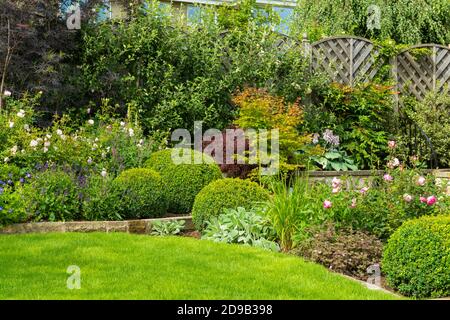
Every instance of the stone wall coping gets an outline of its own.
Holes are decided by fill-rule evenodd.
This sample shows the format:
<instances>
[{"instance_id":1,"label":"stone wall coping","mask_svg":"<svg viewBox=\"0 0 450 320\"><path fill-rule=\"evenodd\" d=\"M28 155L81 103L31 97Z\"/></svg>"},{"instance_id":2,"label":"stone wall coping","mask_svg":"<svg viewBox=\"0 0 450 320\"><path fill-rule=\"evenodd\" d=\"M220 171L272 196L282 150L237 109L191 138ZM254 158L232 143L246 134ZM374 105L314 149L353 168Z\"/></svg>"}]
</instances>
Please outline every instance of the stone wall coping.
<instances>
[{"instance_id":1,"label":"stone wall coping","mask_svg":"<svg viewBox=\"0 0 450 320\"><path fill-rule=\"evenodd\" d=\"M182 216L177 216L149 219L115 221L78 221L56 222L35 222L15 224L0 228L0 234L22 234L27 233L74 232L119 232L143 234L151 233L152 225L155 221L175 221L186 220L185 229L187 231L195 230L192 221L192 217L188 215L184 215Z\"/></svg>"}]
</instances>

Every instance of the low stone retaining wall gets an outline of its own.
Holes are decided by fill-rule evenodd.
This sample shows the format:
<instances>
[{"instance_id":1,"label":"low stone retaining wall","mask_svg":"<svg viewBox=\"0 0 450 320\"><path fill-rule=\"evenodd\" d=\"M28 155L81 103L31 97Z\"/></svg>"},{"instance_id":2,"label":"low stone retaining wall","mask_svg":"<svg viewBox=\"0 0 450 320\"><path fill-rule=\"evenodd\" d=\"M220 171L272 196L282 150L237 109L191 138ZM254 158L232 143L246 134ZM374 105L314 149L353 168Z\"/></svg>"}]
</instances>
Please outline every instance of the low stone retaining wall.
<instances>
[{"instance_id":1,"label":"low stone retaining wall","mask_svg":"<svg viewBox=\"0 0 450 320\"><path fill-rule=\"evenodd\" d=\"M123 221L87 221L65 222L40 222L16 224L0 228L0 234L18 234L31 233L70 232L120 232L140 234L149 234L151 231L153 222L158 221L186 220L185 231L190 231L194 230L191 216L181 216L179 217L174 217L154 219L131 220Z\"/></svg>"}]
</instances>

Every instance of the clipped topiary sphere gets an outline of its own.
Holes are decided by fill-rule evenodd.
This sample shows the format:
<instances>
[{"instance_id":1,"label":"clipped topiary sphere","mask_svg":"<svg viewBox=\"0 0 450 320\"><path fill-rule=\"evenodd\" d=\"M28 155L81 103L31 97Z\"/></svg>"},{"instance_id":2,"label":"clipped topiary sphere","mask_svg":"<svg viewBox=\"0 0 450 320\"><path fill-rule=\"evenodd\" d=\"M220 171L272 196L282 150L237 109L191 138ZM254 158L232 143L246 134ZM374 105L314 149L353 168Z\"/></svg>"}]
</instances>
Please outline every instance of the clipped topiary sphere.
<instances>
[{"instance_id":1,"label":"clipped topiary sphere","mask_svg":"<svg viewBox=\"0 0 450 320\"><path fill-rule=\"evenodd\" d=\"M435 217L425 217L405 222L391 237L388 242L383 253L382 268L387 277L387 281L389 285L399 290L402 294L418 298L431 297L444 297L450 295L450 216L437 216Z\"/></svg>"},{"instance_id":2,"label":"clipped topiary sphere","mask_svg":"<svg viewBox=\"0 0 450 320\"><path fill-rule=\"evenodd\" d=\"M219 166L215 163L214 159L197 151L185 149L166 149L155 153L146 161L146 166L159 172L166 186L165 192L169 203L169 212L174 213L186 213L191 212L196 195L207 185L213 181L222 178L222 174ZM175 164L171 155L184 155L180 152L186 152L186 163ZM198 157L199 162L203 161L203 163L195 164L195 157Z\"/></svg>"},{"instance_id":3,"label":"clipped topiary sphere","mask_svg":"<svg viewBox=\"0 0 450 320\"><path fill-rule=\"evenodd\" d=\"M111 210L113 210L124 219L149 218L161 217L167 212L168 204L165 194L165 187L161 177L158 173L151 169L131 169L124 171L112 182L110 195L107 200L110 204Z\"/></svg>"},{"instance_id":4,"label":"clipped topiary sphere","mask_svg":"<svg viewBox=\"0 0 450 320\"><path fill-rule=\"evenodd\" d=\"M249 209L259 202L262 202L267 200L269 196L268 192L256 183L246 180L228 178L215 181L202 189L195 199L194 205L192 213L193 222L197 230L202 230L205 226L206 221L223 213L223 209L228 208L232 208L243 207Z\"/></svg>"}]
</instances>

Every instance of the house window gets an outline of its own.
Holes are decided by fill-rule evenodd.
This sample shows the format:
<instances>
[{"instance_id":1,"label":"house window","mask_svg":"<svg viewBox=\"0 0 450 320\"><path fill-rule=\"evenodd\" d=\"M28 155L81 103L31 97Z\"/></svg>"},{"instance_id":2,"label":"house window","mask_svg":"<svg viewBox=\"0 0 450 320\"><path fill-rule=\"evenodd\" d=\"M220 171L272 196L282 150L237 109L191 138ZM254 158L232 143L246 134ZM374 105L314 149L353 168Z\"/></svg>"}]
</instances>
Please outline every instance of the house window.
<instances>
[{"instance_id":1,"label":"house window","mask_svg":"<svg viewBox=\"0 0 450 320\"><path fill-rule=\"evenodd\" d=\"M103 0L103 1L102 5L100 5L97 18L97 21L104 21L112 18L112 9L111 2L107 0Z\"/></svg>"},{"instance_id":2,"label":"house window","mask_svg":"<svg viewBox=\"0 0 450 320\"><path fill-rule=\"evenodd\" d=\"M188 5L187 8L187 18L188 22L193 23L197 23L201 22L201 8L198 6L192 5Z\"/></svg>"},{"instance_id":3,"label":"house window","mask_svg":"<svg viewBox=\"0 0 450 320\"><path fill-rule=\"evenodd\" d=\"M277 13L280 17L280 22L279 24L275 26L274 30L281 33L286 34L290 33L289 32L289 25L291 21L293 16L294 10L293 8L283 7L279 7L273 6L273 11Z\"/></svg>"}]
</instances>

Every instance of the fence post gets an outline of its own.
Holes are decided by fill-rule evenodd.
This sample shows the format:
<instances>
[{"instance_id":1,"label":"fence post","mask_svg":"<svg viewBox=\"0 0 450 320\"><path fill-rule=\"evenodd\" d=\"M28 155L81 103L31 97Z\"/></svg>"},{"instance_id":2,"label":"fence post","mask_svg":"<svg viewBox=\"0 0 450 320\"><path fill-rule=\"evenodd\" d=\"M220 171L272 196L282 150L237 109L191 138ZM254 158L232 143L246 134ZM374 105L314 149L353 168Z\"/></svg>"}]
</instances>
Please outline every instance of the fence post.
<instances>
[{"instance_id":1,"label":"fence post","mask_svg":"<svg viewBox=\"0 0 450 320\"><path fill-rule=\"evenodd\" d=\"M307 33L303 33L302 45L301 43L301 45L304 57L309 60L310 64L311 63L312 57L312 47L310 41L308 40Z\"/></svg>"},{"instance_id":2,"label":"fence post","mask_svg":"<svg viewBox=\"0 0 450 320\"><path fill-rule=\"evenodd\" d=\"M398 93L394 95L395 104L394 105L394 111L398 116L399 112L399 94L400 96L399 89L398 69L398 61L397 56L396 56L392 58L390 62L391 66L392 66L391 71L392 78L394 79L395 85L394 84L395 92Z\"/></svg>"}]
</instances>

